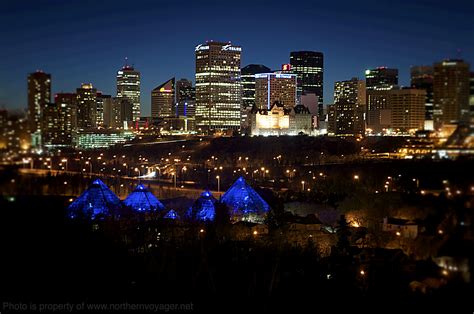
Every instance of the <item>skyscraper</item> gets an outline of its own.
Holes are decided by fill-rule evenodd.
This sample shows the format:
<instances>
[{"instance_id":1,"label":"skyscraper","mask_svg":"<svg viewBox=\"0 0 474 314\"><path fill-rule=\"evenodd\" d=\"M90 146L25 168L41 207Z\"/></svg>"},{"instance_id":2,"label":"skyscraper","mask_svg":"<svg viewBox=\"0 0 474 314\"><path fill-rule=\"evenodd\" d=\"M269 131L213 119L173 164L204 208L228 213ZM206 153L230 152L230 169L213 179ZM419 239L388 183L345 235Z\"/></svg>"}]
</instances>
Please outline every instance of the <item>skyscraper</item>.
<instances>
[{"instance_id":1,"label":"skyscraper","mask_svg":"<svg viewBox=\"0 0 474 314\"><path fill-rule=\"evenodd\" d=\"M380 67L373 69L367 69L365 72L366 82L366 86L367 90L390 90L397 86L398 86L398 69L394 69L385 67Z\"/></svg>"},{"instance_id":2,"label":"skyscraper","mask_svg":"<svg viewBox=\"0 0 474 314\"><path fill-rule=\"evenodd\" d=\"M132 103L133 109L133 122L139 119L141 115L140 94L140 72L136 71L132 66L126 64L122 69L117 72L117 98L121 99L126 98Z\"/></svg>"},{"instance_id":3,"label":"skyscraper","mask_svg":"<svg viewBox=\"0 0 474 314\"><path fill-rule=\"evenodd\" d=\"M470 116L471 122L473 118L474 120L474 72L471 72L470 75L470 98L469 102L470 108Z\"/></svg>"},{"instance_id":4,"label":"skyscraper","mask_svg":"<svg viewBox=\"0 0 474 314\"><path fill-rule=\"evenodd\" d=\"M208 41L195 47L196 63L196 123L198 128L209 131L219 129L239 129L241 121L241 83L240 79L241 71L240 65L241 59L241 47L233 45L229 43Z\"/></svg>"},{"instance_id":5,"label":"skyscraper","mask_svg":"<svg viewBox=\"0 0 474 314\"><path fill-rule=\"evenodd\" d=\"M334 93L334 106L333 111L335 121L334 132L337 135L363 135L365 132L365 125L364 116L366 109L366 92L365 81L353 77L351 80L335 82Z\"/></svg>"},{"instance_id":6,"label":"skyscraper","mask_svg":"<svg viewBox=\"0 0 474 314\"><path fill-rule=\"evenodd\" d=\"M270 73L271 69L263 65L259 64L250 64L241 69L242 93L242 104L244 108L252 108L255 104L255 74L266 73Z\"/></svg>"},{"instance_id":7,"label":"skyscraper","mask_svg":"<svg viewBox=\"0 0 474 314\"><path fill-rule=\"evenodd\" d=\"M379 67L374 69L367 69L365 72L367 97L366 95L367 103L367 115L366 115L368 127L378 132L387 127L390 126L391 115L388 104L388 91L398 87L398 69L393 69L385 67Z\"/></svg>"},{"instance_id":8,"label":"skyscraper","mask_svg":"<svg viewBox=\"0 0 474 314\"><path fill-rule=\"evenodd\" d=\"M291 72L298 75L298 100L302 94L307 94L312 93L318 95L318 115L321 120L323 116L323 80L324 60L322 52L308 51L296 51L290 53L290 58Z\"/></svg>"},{"instance_id":9,"label":"skyscraper","mask_svg":"<svg viewBox=\"0 0 474 314\"><path fill-rule=\"evenodd\" d=\"M57 144L66 145L72 145L73 134L77 129L77 95L73 93L59 93L54 96L56 107L57 105L59 111L58 115L58 135Z\"/></svg>"},{"instance_id":10,"label":"skyscraper","mask_svg":"<svg viewBox=\"0 0 474 314\"><path fill-rule=\"evenodd\" d=\"M76 88L77 100L77 127L82 130L87 129L96 128L97 124L97 104L96 99L97 95L97 91L91 83L83 83L80 88Z\"/></svg>"},{"instance_id":11,"label":"skyscraper","mask_svg":"<svg viewBox=\"0 0 474 314\"><path fill-rule=\"evenodd\" d=\"M51 75L40 71L32 73L28 76L28 116L29 128L32 138L32 147L41 147L42 143L42 131L43 111L47 104L49 104L51 100Z\"/></svg>"},{"instance_id":12,"label":"skyscraper","mask_svg":"<svg viewBox=\"0 0 474 314\"><path fill-rule=\"evenodd\" d=\"M176 86L175 90L176 96L176 103L183 101L195 100L195 89L193 86L191 81L183 78L181 79L176 81Z\"/></svg>"},{"instance_id":13,"label":"skyscraper","mask_svg":"<svg viewBox=\"0 0 474 314\"><path fill-rule=\"evenodd\" d=\"M100 92L97 93L96 102L97 111L96 114L96 123L97 127L99 127L103 128L105 124L104 121L105 107L104 109L106 99L111 99L111 95L105 95Z\"/></svg>"},{"instance_id":14,"label":"skyscraper","mask_svg":"<svg viewBox=\"0 0 474 314\"><path fill-rule=\"evenodd\" d=\"M166 118L174 116L174 112L173 112L175 101L175 78L172 78L152 90L151 97L151 116L154 118Z\"/></svg>"},{"instance_id":15,"label":"skyscraper","mask_svg":"<svg viewBox=\"0 0 474 314\"><path fill-rule=\"evenodd\" d=\"M434 68L433 93L434 109L434 119L437 126L446 123L456 123L462 121L467 121L469 116L469 76L470 78L469 64L461 60L446 60L441 62L435 63Z\"/></svg>"},{"instance_id":16,"label":"skyscraper","mask_svg":"<svg viewBox=\"0 0 474 314\"><path fill-rule=\"evenodd\" d=\"M391 113L391 120L390 127L394 129L398 129L402 131L415 130L424 130L425 112L426 90L411 88L403 88L401 89L394 89L389 92L388 101Z\"/></svg>"},{"instance_id":17,"label":"skyscraper","mask_svg":"<svg viewBox=\"0 0 474 314\"><path fill-rule=\"evenodd\" d=\"M289 110L296 106L297 86L297 76L294 74L266 73L255 74L255 105L257 109L270 109L273 104L277 102Z\"/></svg>"},{"instance_id":18,"label":"skyscraper","mask_svg":"<svg viewBox=\"0 0 474 314\"><path fill-rule=\"evenodd\" d=\"M425 121L433 121L433 77L434 71L432 66L414 66L410 68L411 78L411 87L418 89L426 90L425 111Z\"/></svg>"}]
</instances>

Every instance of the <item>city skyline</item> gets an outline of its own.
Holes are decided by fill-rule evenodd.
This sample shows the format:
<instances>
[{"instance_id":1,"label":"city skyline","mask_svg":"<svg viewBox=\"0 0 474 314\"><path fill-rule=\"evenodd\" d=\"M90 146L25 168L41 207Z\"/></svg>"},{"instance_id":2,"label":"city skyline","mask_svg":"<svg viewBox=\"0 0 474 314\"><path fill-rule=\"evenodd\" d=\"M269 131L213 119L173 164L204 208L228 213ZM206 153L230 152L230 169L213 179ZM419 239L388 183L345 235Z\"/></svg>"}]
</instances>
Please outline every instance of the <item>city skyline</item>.
<instances>
[{"instance_id":1,"label":"city skyline","mask_svg":"<svg viewBox=\"0 0 474 314\"><path fill-rule=\"evenodd\" d=\"M95 4L96 10L85 18L79 15L85 10L80 6L75 13L66 10L74 4L60 4L52 1L33 5L28 10L10 3L2 14L2 24L13 25L13 31L5 35L6 49L1 53L0 70L12 75L0 77L0 107L11 109L26 109L27 97L24 77L38 69L52 74L52 93L72 92L83 83L91 82L99 90L106 94L115 94L115 73L125 62L124 57L142 74L142 94L147 95L156 85L172 76L194 80L194 46L206 40L229 41L242 47L242 67L252 63L265 65L275 70L289 61L290 51L306 50L321 51L325 55L324 86L324 104L332 103L334 81L348 80L353 77L363 78L365 69L383 66L399 69L400 85L410 86L410 65L431 65L446 58L461 58L469 63L473 60L474 48L469 35L472 30L465 12L474 5L466 1L460 1L454 9L431 4L429 8L418 2L391 7L388 3L377 4L372 1L364 1L360 8L342 9L331 4L322 4L314 14L304 13L300 27L305 25L303 32L296 32L294 25L276 24L274 29L264 31L255 27L263 21L255 18L258 12L269 12L273 20L292 21L294 17L284 17L281 3L270 6L262 2L255 4L253 10L241 18L244 23L240 29L216 27L226 20L223 16L210 21L199 19L201 13L209 9L216 13L223 12L229 5L205 1L200 8L194 3L185 3L193 13L184 21L178 16L175 31L178 36L162 36L156 41L147 36L165 23L179 8L173 4L167 5L165 10L152 2L143 2L143 7L135 8L129 13L141 20L160 9L159 17L147 23L140 22L128 28L105 26L95 32L84 30L84 25L91 29L125 13L126 3L116 2L113 7L103 4ZM38 10L49 16L61 10L62 16L38 26ZM436 15L449 14L452 24L440 28L436 26ZM150 116L150 97L142 97L143 116ZM20 9L28 22L21 25L10 18ZM131 45L120 45L123 39L113 39L117 32L131 36ZM85 35L91 42L74 50L74 43L83 41ZM43 52L38 49L44 44L61 46L61 49L47 49ZM237 9L226 18L239 18L242 9ZM300 1L294 4L307 9L315 5ZM344 23L331 21L331 14L344 18ZM196 30L189 27L196 21L202 21L202 27ZM359 30L351 30L350 23L359 23ZM40 46L39 34L48 34L44 40ZM346 44L352 44L353 50L348 54ZM110 11L110 18L103 15L105 9ZM315 28L321 27L322 32L310 31ZM271 38L284 38L283 43ZM415 14L424 9L423 14Z\"/></svg>"}]
</instances>

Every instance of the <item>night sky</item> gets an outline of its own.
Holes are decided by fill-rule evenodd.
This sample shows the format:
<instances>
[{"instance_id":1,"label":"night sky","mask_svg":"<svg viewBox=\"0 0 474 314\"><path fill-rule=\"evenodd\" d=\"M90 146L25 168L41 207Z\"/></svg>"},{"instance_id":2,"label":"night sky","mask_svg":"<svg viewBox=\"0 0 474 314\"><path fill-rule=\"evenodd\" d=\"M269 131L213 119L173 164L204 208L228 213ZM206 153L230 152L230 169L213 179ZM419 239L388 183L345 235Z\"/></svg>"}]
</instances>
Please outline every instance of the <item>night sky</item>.
<instances>
[{"instance_id":1,"label":"night sky","mask_svg":"<svg viewBox=\"0 0 474 314\"><path fill-rule=\"evenodd\" d=\"M442 59L459 57L474 63L474 1L423 1L417 0L385 1L306 1L294 0L283 2L254 0L218 1L201 0L197 1L84 1L9 0L2 2L0 13L0 107L12 108L26 108L27 99L26 82L27 74L39 69L52 74L53 93L73 91L83 82L90 82L105 93L115 95L115 73L124 63L124 56L142 73L142 110L145 116L150 114L150 90L172 77L194 79L194 46L207 40L229 41L242 47L242 66L252 63L261 63L275 70L289 61L289 52L296 50L314 50L323 52L325 57L324 82L325 103L332 102L333 81L348 79L355 76L363 77L365 68L380 66L399 67L402 86L409 84L409 69L410 65L429 64Z\"/></svg>"}]
</instances>

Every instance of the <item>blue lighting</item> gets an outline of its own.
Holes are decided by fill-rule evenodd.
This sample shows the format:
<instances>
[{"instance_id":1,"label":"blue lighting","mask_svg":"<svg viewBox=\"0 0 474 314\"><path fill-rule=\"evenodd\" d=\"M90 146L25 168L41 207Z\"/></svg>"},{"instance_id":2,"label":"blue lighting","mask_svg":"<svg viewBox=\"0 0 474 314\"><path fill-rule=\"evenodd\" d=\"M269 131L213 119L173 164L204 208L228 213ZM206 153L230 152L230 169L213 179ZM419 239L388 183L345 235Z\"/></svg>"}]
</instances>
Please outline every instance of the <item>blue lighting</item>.
<instances>
[{"instance_id":1,"label":"blue lighting","mask_svg":"<svg viewBox=\"0 0 474 314\"><path fill-rule=\"evenodd\" d=\"M189 218L196 221L213 221L215 218L215 205L217 201L208 190L202 192L200 196L190 208L189 207L188 214Z\"/></svg>"},{"instance_id":2,"label":"blue lighting","mask_svg":"<svg viewBox=\"0 0 474 314\"><path fill-rule=\"evenodd\" d=\"M124 204L129 207L136 211L140 212L147 211L160 211L165 209L164 205L144 186L140 183L133 192L124 200Z\"/></svg>"},{"instance_id":3,"label":"blue lighting","mask_svg":"<svg viewBox=\"0 0 474 314\"><path fill-rule=\"evenodd\" d=\"M180 218L176 211L172 209L163 217L166 219L168 219L179 220Z\"/></svg>"},{"instance_id":4,"label":"blue lighting","mask_svg":"<svg viewBox=\"0 0 474 314\"><path fill-rule=\"evenodd\" d=\"M82 193L78 198L67 207L68 217L73 219L80 217L84 217L92 219L101 219L112 214L112 212L120 207L120 199L99 179L95 179L87 190Z\"/></svg>"},{"instance_id":5,"label":"blue lighting","mask_svg":"<svg viewBox=\"0 0 474 314\"><path fill-rule=\"evenodd\" d=\"M269 211L270 207L253 188L248 185L243 177L239 177L231 187L224 194L221 199L221 202L225 204L230 208L231 216L234 220L244 220L254 222L262 222L266 213Z\"/></svg>"}]
</instances>

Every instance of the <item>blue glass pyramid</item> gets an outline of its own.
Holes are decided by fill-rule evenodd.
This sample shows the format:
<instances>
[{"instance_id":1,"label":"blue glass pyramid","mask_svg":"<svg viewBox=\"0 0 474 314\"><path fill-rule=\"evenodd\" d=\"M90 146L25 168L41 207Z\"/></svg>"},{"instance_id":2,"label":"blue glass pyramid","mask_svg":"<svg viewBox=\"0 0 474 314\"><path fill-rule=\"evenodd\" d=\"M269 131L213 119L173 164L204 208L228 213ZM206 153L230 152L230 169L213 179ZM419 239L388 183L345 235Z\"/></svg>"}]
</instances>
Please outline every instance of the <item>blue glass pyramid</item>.
<instances>
[{"instance_id":1,"label":"blue glass pyramid","mask_svg":"<svg viewBox=\"0 0 474 314\"><path fill-rule=\"evenodd\" d=\"M163 217L166 219L168 219L179 220L180 218L176 211L172 209Z\"/></svg>"},{"instance_id":2,"label":"blue glass pyramid","mask_svg":"<svg viewBox=\"0 0 474 314\"><path fill-rule=\"evenodd\" d=\"M221 199L221 202L227 205L230 209L231 218L234 220L241 220L255 222L263 222L266 213L269 211L270 207L254 189L249 185L247 183L243 177L239 177L229 189L224 194Z\"/></svg>"},{"instance_id":3,"label":"blue glass pyramid","mask_svg":"<svg viewBox=\"0 0 474 314\"><path fill-rule=\"evenodd\" d=\"M69 218L74 218L83 217L93 219L101 219L112 214L112 212L120 207L120 200L100 179L96 179L78 198L71 203L67 209L67 214Z\"/></svg>"},{"instance_id":4,"label":"blue glass pyramid","mask_svg":"<svg viewBox=\"0 0 474 314\"><path fill-rule=\"evenodd\" d=\"M124 199L124 204L129 207L138 212L164 210L165 208L163 204L144 186L141 184L139 184L132 193L131 192L125 200Z\"/></svg>"},{"instance_id":5,"label":"blue glass pyramid","mask_svg":"<svg viewBox=\"0 0 474 314\"><path fill-rule=\"evenodd\" d=\"M206 190L206 191L202 192L200 196L188 210L188 215L191 220L200 221L213 221L215 218L215 205L217 201L210 192Z\"/></svg>"}]
</instances>

